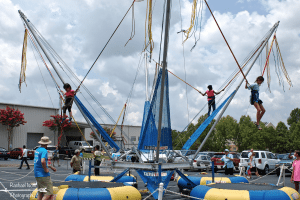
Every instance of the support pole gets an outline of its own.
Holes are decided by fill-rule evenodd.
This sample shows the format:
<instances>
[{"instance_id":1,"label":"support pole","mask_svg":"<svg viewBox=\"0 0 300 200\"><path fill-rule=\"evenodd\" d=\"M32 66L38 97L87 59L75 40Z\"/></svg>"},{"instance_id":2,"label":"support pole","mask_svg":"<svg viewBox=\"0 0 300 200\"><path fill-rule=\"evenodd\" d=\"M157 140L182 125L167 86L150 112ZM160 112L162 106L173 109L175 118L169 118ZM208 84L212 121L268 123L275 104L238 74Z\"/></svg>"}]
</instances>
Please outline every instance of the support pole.
<instances>
[{"instance_id":1,"label":"support pole","mask_svg":"<svg viewBox=\"0 0 300 200\"><path fill-rule=\"evenodd\" d=\"M240 87L245 79L242 79L238 86L237 87L235 91L225 105L215 122L206 136L199 147L192 160L196 159L195 158L198 154L204 145L210 135L219 121L222 116L229 105ZM261 53L263 49L267 43L267 42L277 28L279 24L279 20L271 29L268 36L265 39L262 46L260 46L260 49L249 68L245 74L246 77L250 71Z\"/></svg>"},{"instance_id":2,"label":"support pole","mask_svg":"<svg viewBox=\"0 0 300 200\"><path fill-rule=\"evenodd\" d=\"M159 189L158 200L162 200L163 198L162 199L163 195L163 189L164 191L163 185L165 184L161 183L159 185Z\"/></svg>"},{"instance_id":3,"label":"support pole","mask_svg":"<svg viewBox=\"0 0 300 200\"><path fill-rule=\"evenodd\" d=\"M212 168L211 166L212 170L212 183L216 182L214 180L215 175L214 172L214 161L212 161L212 166L211 164Z\"/></svg>"},{"instance_id":4,"label":"support pole","mask_svg":"<svg viewBox=\"0 0 300 200\"><path fill-rule=\"evenodd\" d=\"M55 71L58 76L64 85L65 82L52 61L50 56L49 56L47 52L42 45L38 37L36 36L35 31L36 30L33 30L29 22L30 22L24 14L24 13L21 12L21 10L18 10L19 13L21 17L26 24L28 28L32 34L42 50L45 55ZM86 120L92 130L96 133L96 130L95 129L82 110L78 104L76 100L75 101L75 102L80 111ZM96 136L107 153L111 160L112 160L112 158L104 144L101 139L99 135L97 134L95 134Z\"/></svg>"},{"instance_id":5,"label":"support pole","mask_svg":"<svg viewBox=\"0 0 300 200\"><path fill-rule=\"evenodd\" d=\"M163 63L162 73L161 82L161 88L160 101L159 114L158 131L157 144L156 157L156 161L158 164L160 148L161 133L162 115L164 91L165 75L167 67L167 59L168 47L169 35L170 17L170 0L167 0L166 10L165 29L164 44Z\"/></svg>"}]
</instances>

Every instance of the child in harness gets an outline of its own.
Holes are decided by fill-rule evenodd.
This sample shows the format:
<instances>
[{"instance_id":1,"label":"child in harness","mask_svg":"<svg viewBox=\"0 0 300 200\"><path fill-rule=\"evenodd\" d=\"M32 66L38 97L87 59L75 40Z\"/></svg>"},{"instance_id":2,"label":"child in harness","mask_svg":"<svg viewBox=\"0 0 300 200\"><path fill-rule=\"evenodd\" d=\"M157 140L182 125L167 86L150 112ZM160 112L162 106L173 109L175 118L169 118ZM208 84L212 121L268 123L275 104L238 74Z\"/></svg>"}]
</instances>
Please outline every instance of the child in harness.
<instances>
[{"instance_id":1,"label":"child in harness","mask_svg":"<svg viewBox=\"0 0 300 200\"><path fill-rule=\"evenodd\" d=\"M207 97L208 103L208 117L210 116L211 108L212 107L214 112L215 108L215 95L217 95L221 93L221 92L225 90L225 88L218 92L215 92L212 87L212 85L208 85L208 90L204 93L203 93L199 91L200 94L204 96L207 95L208 99Z\"/></svg>"},{"instance_id":2,"label":"child in harness","mask_svg":"<svg viewBox=\"0 0 300 200\"><path fill-rule=\"evenodd\" d=\"M265 110L262 104L263 103L259 98L259 86L263 83L264 79L262 76L258 76L256 79L255 83L251 85L247 85L249 84L246 82L245 89L247 89L251 90L250 103L252 106L253 104L257 111L257 115L256 116L257 120L256 124L255 124L258 129L258 130L262 130L262 129L259 124L260 121L265 112Z\"/></svg>"}]
</instances>

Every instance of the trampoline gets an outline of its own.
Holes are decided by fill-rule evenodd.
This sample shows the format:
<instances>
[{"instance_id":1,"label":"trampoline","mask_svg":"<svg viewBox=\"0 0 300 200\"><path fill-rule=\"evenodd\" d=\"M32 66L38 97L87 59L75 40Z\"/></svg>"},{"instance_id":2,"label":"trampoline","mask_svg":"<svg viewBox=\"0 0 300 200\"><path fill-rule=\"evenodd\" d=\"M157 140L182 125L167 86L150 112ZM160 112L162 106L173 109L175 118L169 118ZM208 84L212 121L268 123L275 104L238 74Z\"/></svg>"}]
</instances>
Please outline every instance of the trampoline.
<instances>
[{"instance_id":1,"label":"trampoline","mask_svg":"<svg viewBox=\"0 0 300 200\"><path fill-rule=\"evenodd\" d=\"M224 199L231 200L294 200L299 199L299 193L292 188L288 187L280 187L268 184L260 184L238 183L227 183L225 184L216 183L208 185L200 185L193 188L190 194L191 196L199 198L203 198L207 200L226 200Z\"/></svg>"}]
</instances>

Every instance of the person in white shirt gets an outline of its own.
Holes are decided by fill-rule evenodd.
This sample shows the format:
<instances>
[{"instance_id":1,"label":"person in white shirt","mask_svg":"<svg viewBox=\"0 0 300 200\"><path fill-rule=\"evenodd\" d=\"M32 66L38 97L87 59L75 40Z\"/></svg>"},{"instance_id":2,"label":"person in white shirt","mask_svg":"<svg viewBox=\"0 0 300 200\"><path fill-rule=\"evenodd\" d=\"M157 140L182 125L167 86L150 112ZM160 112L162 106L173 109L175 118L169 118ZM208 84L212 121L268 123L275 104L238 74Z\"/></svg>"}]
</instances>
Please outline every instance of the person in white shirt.
<instances>
[{"instance_id":1,"label":"person in white shirt","mask_svg":"<svg viewBox=\"0 0 300 200\"><path fill-rule=\"evenodd\" d=\"M28 150L27 150L25 145L23 145L23 149L22 160L19 168L17 169L21 169L24 161L27 165L27 168L25 169L30 169L30 167L27 161L27 158Z\"/></svg>"}]
</instances>

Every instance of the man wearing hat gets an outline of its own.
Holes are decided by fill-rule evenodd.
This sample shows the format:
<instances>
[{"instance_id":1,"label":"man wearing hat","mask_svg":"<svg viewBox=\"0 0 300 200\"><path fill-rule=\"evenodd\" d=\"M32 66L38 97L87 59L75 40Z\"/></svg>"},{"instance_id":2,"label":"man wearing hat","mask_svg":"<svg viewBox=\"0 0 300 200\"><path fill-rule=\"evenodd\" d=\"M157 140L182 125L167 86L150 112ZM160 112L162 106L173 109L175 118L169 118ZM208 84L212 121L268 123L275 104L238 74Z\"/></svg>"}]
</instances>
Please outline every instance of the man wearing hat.
<instances>
[{"instance_id":1,"label":"man wearing hat","mask_svg":"<svg viewBox=\"0 0 300 200\"><path fill-rule=\"evenodd\" d=\"M50 178L49 168L51 168L55 173L56 169L55 168L51 166L47 166L48 152L46 149L48 144L52 143L51 142L47 136L43 136L39 142L38 142L41 146L35 150L34 163L34 172L37 183L38 191L38 200L47 200L52 198L53 196L53 186L52 182Z\"/></svg>"},{"instance_id":2,"label":"man wearing hat","mask_svg":"<svg viewBox=\"0 0 300 200\"><path fill-rule=\"evenodd\" d=\"M225 154L221 159L224 163L225 175L229 175L227 174L233 175L233 170L234 166L233 161L233 156L234 155L230 154L228 149L225 149Z\"/></svg>"}]
</instances>

